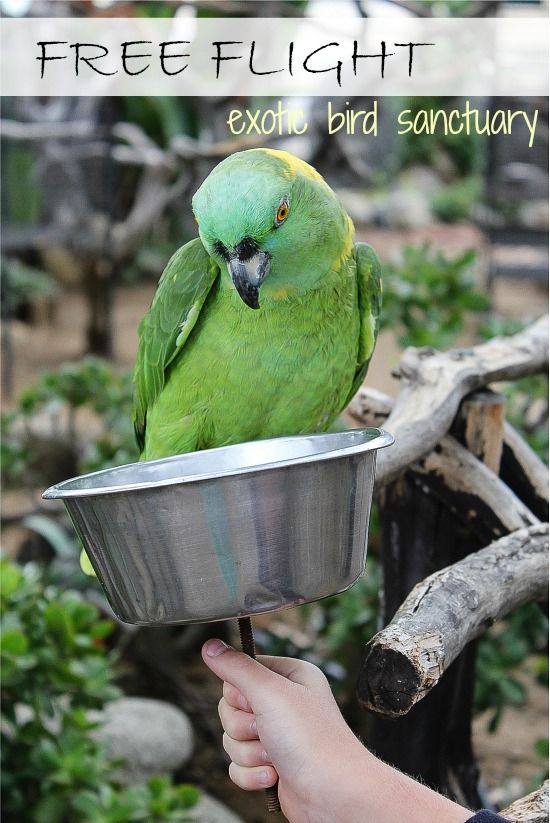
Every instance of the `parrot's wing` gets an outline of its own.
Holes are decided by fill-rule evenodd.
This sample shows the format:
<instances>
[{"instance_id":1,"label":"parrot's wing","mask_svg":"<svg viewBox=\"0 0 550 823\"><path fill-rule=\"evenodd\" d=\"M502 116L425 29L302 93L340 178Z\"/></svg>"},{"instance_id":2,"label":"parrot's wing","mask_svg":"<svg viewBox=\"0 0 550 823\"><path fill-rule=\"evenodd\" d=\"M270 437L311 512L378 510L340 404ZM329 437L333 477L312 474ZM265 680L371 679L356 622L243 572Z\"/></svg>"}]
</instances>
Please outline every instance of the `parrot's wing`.
<instances>
[{"instance_id":1,"label":"parrot's wing","mask_svg":"<svg viewBox=\"0 0 550 823\"><path fill-rule=\"evenodd\" d=\"M134 428L140 451L144 446L147 409L152 405L164 386L168 367L181 350L195 325L203 305L219 273L219 268L208 255L199 239L195 239L183 246L172 256L162 275L150 309L141 322L138 330L139 346L134 372Z\"/></svg>"},{"instance_id":2,"label":"parrot's wing","mask_svg":"<svg viewBox=\"0 0 550 823\"><path fill-rule=\"evenodd\" d=\"M346 402L346 406L361 386L365 378L370 360L372 356L378 332L382 298L381 266L379 258L371 246L365 243L357 243L355 246L356 266L358 289L358 302L360 318L360 329L356 372L350 392Z\"/></svg>"}]
</instances>

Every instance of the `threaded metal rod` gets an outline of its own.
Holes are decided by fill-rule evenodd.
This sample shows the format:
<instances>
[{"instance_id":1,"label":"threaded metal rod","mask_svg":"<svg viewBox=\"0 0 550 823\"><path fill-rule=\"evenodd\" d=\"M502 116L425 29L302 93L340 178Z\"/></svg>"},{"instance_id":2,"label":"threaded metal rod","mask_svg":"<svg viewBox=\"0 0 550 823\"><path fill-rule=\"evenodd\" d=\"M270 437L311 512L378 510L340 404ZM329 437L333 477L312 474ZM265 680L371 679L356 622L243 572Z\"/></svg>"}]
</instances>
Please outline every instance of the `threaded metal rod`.
<instances>
[{"instance_id":1,"label":"threaded metal rod","mask_svg":"<svg viewBox=\"0 0 550 823\"><path fill-rule=\"evenodd\" d=\"M244 617L242 618L238 618L238 624L241 646L243 652L254 659L256 658L256 654L255 645L251 621L250 617Z\"/></svg>"},{"instance_id":2,"label":"threaded metal rod","mask_svg":"<svg viewBox=\"0 0 550 823\"><path fill-rule=\"evenodd\" d=\"M254 659L256 658L256 653L251 621L249 617L238 618L238 625L242 651L246 654ZM265 789L268 812L273 813L281 811L278 796L278 788L276 783L274 786Z\"/></svg>"}]
</instances>

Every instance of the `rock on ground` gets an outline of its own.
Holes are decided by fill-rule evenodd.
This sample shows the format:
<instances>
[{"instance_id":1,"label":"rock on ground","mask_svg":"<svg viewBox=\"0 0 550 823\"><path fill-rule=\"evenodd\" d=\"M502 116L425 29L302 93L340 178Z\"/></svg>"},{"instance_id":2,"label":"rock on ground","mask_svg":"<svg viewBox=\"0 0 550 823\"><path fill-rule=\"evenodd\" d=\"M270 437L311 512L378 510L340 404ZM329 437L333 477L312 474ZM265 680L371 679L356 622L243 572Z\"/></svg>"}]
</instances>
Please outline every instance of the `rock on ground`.
<instances>
[{"instance_id":1,"label":"rock on ground","mask_svg":"<svg viewBox=\"0 0 550 823\"><path fill-rule=\"evenodd\" d=\"M152 699L123 697L107 705L104 710L92 714L91 719L101 724L93 732L94 737L105 745L111 758L123 758L126 762L115 771L114 777L124 783L131 784L145 781L155 774L165 774L173 772L187 762L193 750L193 731L190 721L182 711L169 703Z\"/></svg>"},{"instance_id":2,"label":"rock on ground","mask_svg":"<svg viewBox=\"0 0 550 823\"><path fill-rule=\"evenodd\" d=\"M209 795L201 791L201 796L197 804L189 812L189 816L199 823L243 823L241 819L232 811L220 802Z\"/></svg>"}]
</instances>

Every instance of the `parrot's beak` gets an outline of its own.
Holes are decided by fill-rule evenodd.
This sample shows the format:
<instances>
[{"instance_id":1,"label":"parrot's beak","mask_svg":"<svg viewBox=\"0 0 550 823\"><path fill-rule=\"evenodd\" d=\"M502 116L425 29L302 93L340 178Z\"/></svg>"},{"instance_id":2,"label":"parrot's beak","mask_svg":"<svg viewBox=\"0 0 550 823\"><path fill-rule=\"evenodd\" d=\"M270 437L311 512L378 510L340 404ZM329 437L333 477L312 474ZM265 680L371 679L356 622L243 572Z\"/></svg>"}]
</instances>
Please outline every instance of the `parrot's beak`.
<instances>
[{"instance_id":1,"label":"parrot's beak","mask_svg":"<svg viewBox=\"0 0 550 823\"><path fill-rule=\"evenodd\" d=\"M269 272L270 264L270 255L265 252L258 252L244 261L236 253L230 257L227 263L229 273L239 295L245 304L253 309L259 309L259 289L263 281Z\"/></svg>"}]
</instances>

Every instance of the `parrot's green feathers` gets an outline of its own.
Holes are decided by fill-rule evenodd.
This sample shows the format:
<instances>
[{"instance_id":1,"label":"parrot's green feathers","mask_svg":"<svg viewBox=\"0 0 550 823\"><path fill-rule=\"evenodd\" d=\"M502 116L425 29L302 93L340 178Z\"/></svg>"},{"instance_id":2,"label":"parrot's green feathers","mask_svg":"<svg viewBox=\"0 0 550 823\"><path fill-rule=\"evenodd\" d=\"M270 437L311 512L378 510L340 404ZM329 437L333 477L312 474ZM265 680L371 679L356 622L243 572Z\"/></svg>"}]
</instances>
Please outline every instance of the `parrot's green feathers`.
<instances>
[{"instance_id":1,"label":"parrot's green feathers","mask_svg":"<svg viewBox=\"0 0 550 823\"><path fill-rule=\"evenodd\" d=\"M196 322L202 307L219 272L218 266L207 254L199 239L194 239L175 252L165 268L150 309L141 322L139 328L140 345L134 371L134 427L140 451L144 446L147 409L152 405L164 387L169 367L184 345Z\"/></svg>"},{"instance_id":2,"label":"parrot's green feathers","mask_svg":"<svg viewBox=\"0 0 550 823\"><path fill-rule=\"evenodd\" d=\"M382 292L381 269L380 261L373 248L368 244L361 242L354 245L355 251L360 323L360 329L358 349L357 368L353 383L345 405L347 405L361 386L366 376L378 334Z\"/></svg>"},{"instance_id":3,"label":"parrot's green feathers","mask_svg":"<svg viewBox=\"0 0 550 823\"><path fill-rule=\"evenodd\" d=\"M354 226L333 191L312 167L282 150L255 149L230 155L211 172L193 197L193 207L200 235L173 255L161 279L150 310L139 327L139 352L135 368L135 429L143 460L250 440L327 430L363 382L376 340L380 307L380 264L374 251L365 243L353 244Z\"/></svg>"}]
</instances>

